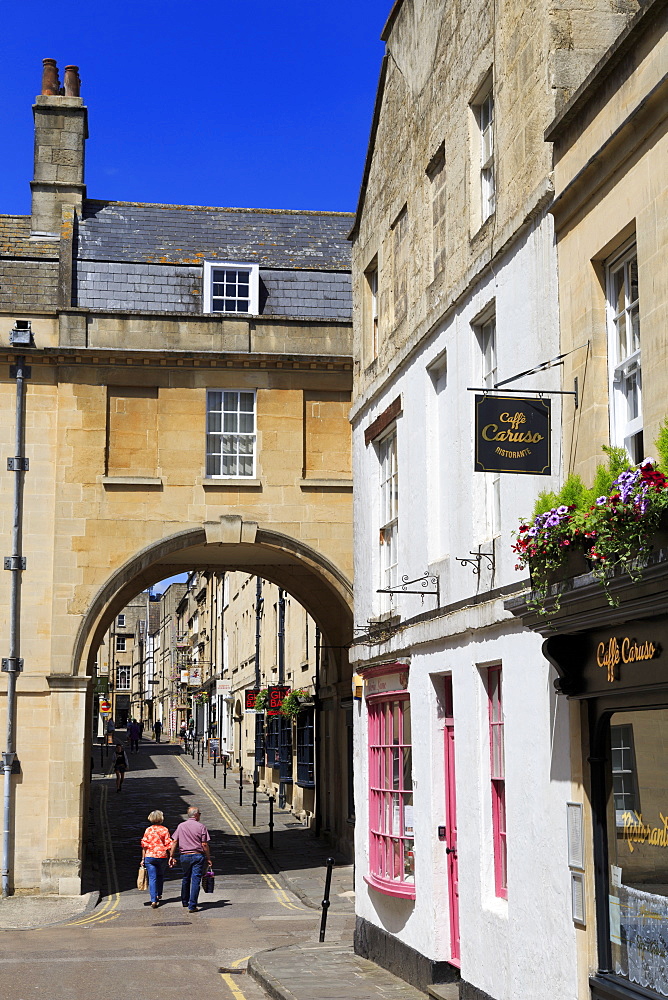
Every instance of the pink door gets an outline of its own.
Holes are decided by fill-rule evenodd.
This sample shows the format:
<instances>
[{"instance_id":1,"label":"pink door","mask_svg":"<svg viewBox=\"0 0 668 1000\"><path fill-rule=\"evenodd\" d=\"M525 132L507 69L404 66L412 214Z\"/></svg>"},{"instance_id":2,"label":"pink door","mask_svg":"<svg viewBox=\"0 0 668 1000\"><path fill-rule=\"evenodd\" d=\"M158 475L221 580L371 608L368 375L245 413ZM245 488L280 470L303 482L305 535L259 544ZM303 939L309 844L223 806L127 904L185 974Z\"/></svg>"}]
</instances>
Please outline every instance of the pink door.
<instances>
[{"instance_id":1,"label":"pink door","mask_svg":"<svg viewBox=\"0 0 668 1000\"><path fill-rule=\"evenodd\" d=\"M451 947L451 964L459 966L460 960L459 907L457 836L455 766L455 742L452 685L452 678L448 676L445 680L445 721L444 738L445 748L446 840L450 925Z\"/></svg>"}]
</instances>

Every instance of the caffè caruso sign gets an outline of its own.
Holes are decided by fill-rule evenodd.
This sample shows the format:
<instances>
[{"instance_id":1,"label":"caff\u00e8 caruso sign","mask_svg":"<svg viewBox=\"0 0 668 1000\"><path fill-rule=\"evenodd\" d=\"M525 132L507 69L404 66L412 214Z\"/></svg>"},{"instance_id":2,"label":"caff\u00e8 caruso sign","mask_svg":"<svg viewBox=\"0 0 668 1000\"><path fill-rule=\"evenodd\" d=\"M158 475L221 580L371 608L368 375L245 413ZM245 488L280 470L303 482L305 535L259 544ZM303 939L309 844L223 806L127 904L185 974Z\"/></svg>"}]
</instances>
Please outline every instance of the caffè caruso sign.
<instances>
[{"instance_id":1,"label":"caff\u00e8 caruso sign","mask_svg":"<svg viewBox=\"0 0 668 1000\"><path fill-rule=\"evenodd\" d=\"M485 394L475 396L475 471L541 475L551 475L551 400L538 398L494 396Z\"/></svg>"}]
</instances>

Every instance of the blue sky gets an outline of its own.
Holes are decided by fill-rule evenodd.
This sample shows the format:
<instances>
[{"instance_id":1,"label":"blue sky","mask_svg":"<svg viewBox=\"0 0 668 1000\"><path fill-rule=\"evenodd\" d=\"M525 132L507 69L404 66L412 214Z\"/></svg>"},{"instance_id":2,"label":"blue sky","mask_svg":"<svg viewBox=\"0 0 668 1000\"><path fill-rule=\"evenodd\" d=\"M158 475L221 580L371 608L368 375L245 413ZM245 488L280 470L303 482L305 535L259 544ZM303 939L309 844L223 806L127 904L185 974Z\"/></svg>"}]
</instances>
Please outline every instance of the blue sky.
<instances>
[{"instance_id":1,"label":"blue sky","mask_svg":"<svg viewBox=\"0 0 668 1000\"><path fill-rule=\"evenodd\" d=\"M62 77L65 64L79 64L83 96L89 110L86 179L90 198L187 204L352 211L356 206L383 47L379 37L393 0L281 0L254 0L184 3L173 0L116 0L112 3L32 0L29 4L0 0L4 56L3 91L0 114L4 150L0 181L0 214L29 214L32 167L32 103L40 88L42 58L56 58Z\"/></svg>"}]
</instances>

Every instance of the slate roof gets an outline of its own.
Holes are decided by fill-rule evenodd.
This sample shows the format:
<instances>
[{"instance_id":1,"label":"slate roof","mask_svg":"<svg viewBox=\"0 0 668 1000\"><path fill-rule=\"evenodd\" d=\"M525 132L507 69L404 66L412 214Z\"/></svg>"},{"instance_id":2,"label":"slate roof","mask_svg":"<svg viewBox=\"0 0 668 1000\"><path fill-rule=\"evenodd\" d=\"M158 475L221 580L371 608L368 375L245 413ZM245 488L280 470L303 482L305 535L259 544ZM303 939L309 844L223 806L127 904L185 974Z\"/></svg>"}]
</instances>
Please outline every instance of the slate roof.
<instances>
[{"instance_id":1,"label":"slate roof","mask_svg":"<svg viewBox=\"0 0 668 1000\"><path fill-rule=\"evenodd\" d=\"M354 217L352 213L339 213L165 205L121 202L87 201L78 230L78 255L80 259L153 263L199 264L206 259L228 260L258 264L262 267L301 270L351 270L351 253L347 235Z\"/></svg>"}]
</instances>

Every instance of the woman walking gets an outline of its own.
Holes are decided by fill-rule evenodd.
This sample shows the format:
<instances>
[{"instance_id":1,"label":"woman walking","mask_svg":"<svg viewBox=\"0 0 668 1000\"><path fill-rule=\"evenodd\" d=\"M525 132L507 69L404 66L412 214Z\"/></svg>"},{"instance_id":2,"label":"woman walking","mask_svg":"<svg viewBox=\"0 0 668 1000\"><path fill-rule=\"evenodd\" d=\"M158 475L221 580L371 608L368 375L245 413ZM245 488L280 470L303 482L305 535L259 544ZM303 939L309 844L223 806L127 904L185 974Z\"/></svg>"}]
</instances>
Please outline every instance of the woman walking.
<instances>
[{"instance_id":1,"label":"woman walking","mask_svg":"<svg viewBox=\"0 0 668 1000\"><path fill-rule=\"evenodd\" d=\"M161 810L156 810L149 813L148 820L152 825L147 828L141 840L142 854L142 861L147 870L151 905L153 909L157 908L162 898L163 885L167 854L172 844L172 840L168 830L164 825L164 816Z\"/></svg>"},{"instance_id":2,"label":"woman walking","mask_svg":"<svg viewBox=\"0 0 668 1000\"><path fill-rule=\"evenodd\" d=\"M117 793L121 791L125 773L129 767L127 755L121 744L116 744L113 765L116 778L116 789Z\"/></svg>"}]
</instances>

